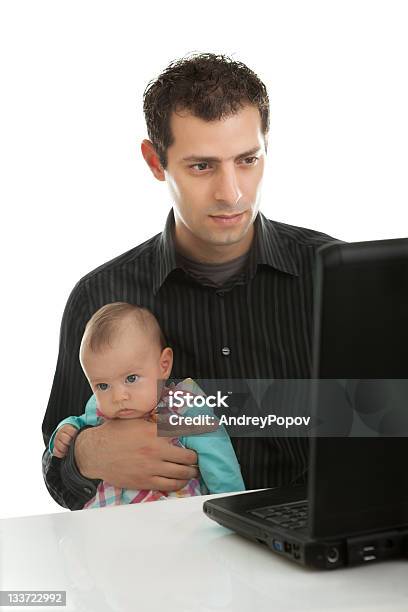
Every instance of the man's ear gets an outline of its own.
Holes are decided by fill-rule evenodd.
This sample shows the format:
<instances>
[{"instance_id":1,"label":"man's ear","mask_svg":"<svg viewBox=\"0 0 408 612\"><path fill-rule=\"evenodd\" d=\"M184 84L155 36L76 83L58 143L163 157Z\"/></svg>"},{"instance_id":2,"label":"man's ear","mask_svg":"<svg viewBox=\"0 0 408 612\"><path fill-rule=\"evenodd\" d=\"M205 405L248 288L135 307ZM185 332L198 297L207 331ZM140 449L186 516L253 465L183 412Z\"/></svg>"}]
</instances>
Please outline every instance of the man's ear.
<instances>
[{"instance_id":1,"label":"man's ear","mask_svg":"<svg viewBox=\"0 0 408 612\"><path fill-rule=\"evenodd\" d=\"M163 181L165 180L165 176L163 167L161 165L159 158L151 141L144 139L141 144L141 151L144 158L146 162L156 179Z\"/></svg>"},{"instance_id":2,"label":"man's ear","mask_svg":"<svg viewBox=\"0 0 408 612\"><path fill-rule=\"evenodd\" d=\"M162 377L166 381L169 377L172 369L173 363L173 350L169 347L163 348L160 358L160 369Z\"/></svg>"}]
</instances>

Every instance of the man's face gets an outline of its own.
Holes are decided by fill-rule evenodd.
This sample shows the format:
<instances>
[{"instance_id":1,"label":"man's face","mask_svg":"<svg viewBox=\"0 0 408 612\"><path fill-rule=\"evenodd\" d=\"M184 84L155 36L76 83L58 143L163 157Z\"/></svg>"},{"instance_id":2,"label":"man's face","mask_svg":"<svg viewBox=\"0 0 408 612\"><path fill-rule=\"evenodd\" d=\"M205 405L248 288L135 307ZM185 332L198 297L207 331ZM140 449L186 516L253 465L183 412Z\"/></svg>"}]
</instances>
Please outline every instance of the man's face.
<instances>
[{"instance_id":1,"label":"man's face","mask_svg":"<svg viewBox=\"0 0 408 612\"><path fill-rule=\"evenodd\" d=\"M175 141L167 150L168 166L164 172L173 200L176 225L176 237L179 243L194 252L194 248L219 247L246 243L248 249L253 233L253 223L259 209L261 189L265 158L265 144L259 111L255 106L246 105L239 112L224 119L207 122L188 113L172 114L170 127Z\"/></svg>"}]
</instances>

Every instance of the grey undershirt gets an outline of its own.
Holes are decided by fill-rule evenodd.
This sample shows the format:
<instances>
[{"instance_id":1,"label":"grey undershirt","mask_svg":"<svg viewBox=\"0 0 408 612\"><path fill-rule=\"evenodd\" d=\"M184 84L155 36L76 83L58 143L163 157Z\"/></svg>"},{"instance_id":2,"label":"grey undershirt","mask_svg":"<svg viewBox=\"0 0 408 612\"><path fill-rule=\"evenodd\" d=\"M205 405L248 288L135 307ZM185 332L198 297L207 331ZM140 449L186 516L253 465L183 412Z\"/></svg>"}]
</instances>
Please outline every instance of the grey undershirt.
<instances>
[{"instance_id":1,"label":"grey undershirt","mask_svg":"<svg viewBox=\"0 0 408 612\"><path fill-rule=\"evenodd\" d=\"M199 262L188 258L176 251L176 257L177 265L181 267L189 275L199 282L215 287L220 287L228 280L233 277L238 276L245 268L249 252L246 253L239 257L227 262L214 264Z\"/></svg>"}]
</instances>

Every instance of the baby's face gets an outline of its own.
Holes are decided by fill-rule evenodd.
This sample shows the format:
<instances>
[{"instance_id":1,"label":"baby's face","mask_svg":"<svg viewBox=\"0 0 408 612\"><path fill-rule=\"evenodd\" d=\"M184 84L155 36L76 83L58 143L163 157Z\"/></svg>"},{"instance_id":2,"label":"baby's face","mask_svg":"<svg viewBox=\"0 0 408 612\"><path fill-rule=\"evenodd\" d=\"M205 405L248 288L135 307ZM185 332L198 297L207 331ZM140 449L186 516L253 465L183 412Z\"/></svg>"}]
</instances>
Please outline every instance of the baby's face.
<instances>
[{"instance_id":1,"label":"baby's face","mask_svg":"<svg viewBox=\"0 0 408 612\"><path fill-rule=\"evenodd\" d=\"M96 398L98 407L105 417L129 419L142 417L156 406L159 400L159 388L170 375L172 364L172 351L168 348L161 351L160 346L149 341L147 336L133 325L128 325L117 336L111 346L104 347L97 352L92 352L89 348L85 348L81 355L82 365Z\"/></svg>"}]
</instances>

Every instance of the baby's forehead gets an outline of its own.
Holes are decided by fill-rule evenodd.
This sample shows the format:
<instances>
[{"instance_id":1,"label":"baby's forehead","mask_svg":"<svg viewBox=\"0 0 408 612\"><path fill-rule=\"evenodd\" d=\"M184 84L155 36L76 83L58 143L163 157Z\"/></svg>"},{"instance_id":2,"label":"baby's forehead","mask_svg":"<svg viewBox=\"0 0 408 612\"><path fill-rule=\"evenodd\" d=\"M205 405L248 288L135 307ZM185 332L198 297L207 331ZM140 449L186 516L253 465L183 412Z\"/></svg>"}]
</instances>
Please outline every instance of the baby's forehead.
<instances>
[{"instance_id":1,"label":"baby's forehead","mask_svg":"<svg viewBox=\"0 0 408 612\"><path fill-rule=\"evenodd\" d=\"M153 347L160 347L159 337L155 332L154 328L138 323L140 322L129 320L131 321L125 321L119 326L101 343L93 348L91 340L85 336L81 348L81 353L84 358L91 355L96 356L102 356L114 351L122 350L130 351L134 354L146 354Z\"/></svg>"},{"instance_id":2,"label":"baby's forehead","mask_svg":"<svg viewBox=\"0 0 408 612\"><path fill-rule=\"evenodd\" d=\"M130 372L145 373L150 372L152 368L155 368L160 359L160 353L153 348L153 345L145 341L141 343L128 342L122 338L121 342L114 342L111 344L106 344L94 349L89 346L82 351L81 358L81 364L84 371L88 378L92 380L99 380L106 379L106 383L115 378L121 377Z\"/></svg>"},{"instance_id":3,"label":"baby's forehead","mask_svg":"<svg viewBox=\"0 0 408 612\"><path fill-rule=\"evenodd\" d=\"M159 329L157 324L153 318L144 316L142 318L129 315L122 320L112 334L112 339L118 343L134 344L143 346L147 342L150 344L155 343L159 344Z\"/></svg>"}]
</instances>

